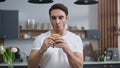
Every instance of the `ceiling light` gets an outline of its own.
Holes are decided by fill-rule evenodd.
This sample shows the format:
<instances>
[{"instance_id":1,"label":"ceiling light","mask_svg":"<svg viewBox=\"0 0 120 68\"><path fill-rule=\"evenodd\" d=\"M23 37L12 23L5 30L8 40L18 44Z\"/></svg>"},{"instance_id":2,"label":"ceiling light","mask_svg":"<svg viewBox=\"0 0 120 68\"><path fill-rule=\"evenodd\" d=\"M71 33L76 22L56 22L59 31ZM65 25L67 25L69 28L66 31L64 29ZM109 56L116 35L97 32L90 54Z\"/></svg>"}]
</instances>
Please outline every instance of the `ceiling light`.
<instances>
[{"instance_id":1,"label":"ceiling light","mask_svg":"<svg viewBox=\"0 0 120 68\"><path fill-rule=\"evenodd\" d=\"M28 0L29 3L40 4L52 3L54 1L52 0Z\"/></svg>"},{"instance_id":2,"label":"ceiling light","mask_svg":"<svg viewBox=\"0 0 120 68\"><path fill-rule=\"evenodd\" d=\"M4 2L6 0L0 0L0 2Z\"/></svg>"},{"instance_id":3,"label":"ceiling light","mask_svg":"<svg viewBox=\"0 0 120 68\"><path fill-rule=\"evenodd\" d=\"M97 4L99 2L95 0L76 0L78 1L74 2L74 4L81 5L88 5Z\"/></svg>"}]
</instances>

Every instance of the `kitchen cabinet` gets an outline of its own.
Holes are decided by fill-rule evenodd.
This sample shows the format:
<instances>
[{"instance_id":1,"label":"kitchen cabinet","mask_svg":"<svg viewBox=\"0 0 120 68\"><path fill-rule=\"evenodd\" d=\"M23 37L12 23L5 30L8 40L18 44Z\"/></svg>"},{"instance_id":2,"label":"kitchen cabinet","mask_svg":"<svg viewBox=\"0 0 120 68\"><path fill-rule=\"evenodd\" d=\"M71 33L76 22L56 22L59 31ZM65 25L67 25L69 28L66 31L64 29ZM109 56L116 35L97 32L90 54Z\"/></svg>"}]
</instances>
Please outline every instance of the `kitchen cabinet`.
<instances>
[{"instance_id":1,"label":"kitchen cabinet","mask_svg":"<svg viewBox=\"0 0 120 68\"><path fill-rule=\"evenodd\" d=\"M120 65L118 64L104 64L106 65L101 65L101 68L120 68Z\"/></svg>"},{"instance_id":2,"label":"kitchen cabinet","mask_svg":"<svg viewBox=\"0 0 120 68\"><path fill-rule=\"evenodd\" d=\"M1 68L8 68L8 66L1 66Z\"/></svg>"},{"instance_id":3,"label":"kitchen cabinet","mask_svg":"<svg viewBox=\"0 0 120 68\"><path fill-rule=\"evenodd\" d=\"M84 68L120 68L120 65L118 64L100 64L96 65L84 65Z\"/></svg>"},{"instance_id":4,"label":"kitchen cabinet","mask_svg":"<svg viewBox=\"0 0 120 68\"><path fill-rule=\"evenodd\" d=\"M0 38L2 35L1 36L2 32L2 27L1 29L2 25L2 15L1 14L2 12L0 10Z\"/></svg>"},{"instance_id":5,"label":"kitchen cabinet","mask_svg":"<svg viewBox=\"0 0 120 68\"><path fill-rule=\"evenodd\" d=\"M12 68L28 68L28 67L24 65L22 66L15 66ZM0 68L8 68L8 66L0 66ZM37 67L40 68L40 66Z\"/></svg>"},{"instance_id":6,"label":"kitchen cabinet","mask_svg":"<svg viewBox=\"0 0 120 68\"><path fill-rule=\"evenodd\" d=\"M82 68L100 68L100 65L84 65L84 67Z\"/></svg>"},{"instance_id":7,"label":"kitchen cabinet","mask_svg":"<svg viewBox=\"0 0 120 68\"><path fill-rule=\"evenodd\" d=\"M0 10L0 36L1 38L10 39L17 39L18 37L18 10Z\"/></svg>"},{"instance_id":8,"label":"kitchen cabinet","mask_svg":"<svg viewBox=\"0 0 120 68\"><path fill-rule=\"evenodd\" d=\"M27 68L27 66L15 66L12 68ZM8 66L1 66L1 68L8 68Z\"/></svg>"},{"instance_id":9,"label":"kitchen cabinet","mask_svg":"<svg viewBox=\"0 0 120 68\"><path fill-rule=\"evenodd\" d=\"M87 30L86 34L87 32L87 39L98 39L99 40L101 36L101 34L100 30Z\"/></svg>"},{"instance_id":10,"label":"kitchen cabinet","mask_svg":"<svg viewBox=\"0 0 120 68\"><path fill-rule=\"evenodd\" d=\"M82 68L120 68L120 62L118 61L113 61L101 62L93 61L91 62L84 62L84 67Z\"/></svg>"}]
</instances>

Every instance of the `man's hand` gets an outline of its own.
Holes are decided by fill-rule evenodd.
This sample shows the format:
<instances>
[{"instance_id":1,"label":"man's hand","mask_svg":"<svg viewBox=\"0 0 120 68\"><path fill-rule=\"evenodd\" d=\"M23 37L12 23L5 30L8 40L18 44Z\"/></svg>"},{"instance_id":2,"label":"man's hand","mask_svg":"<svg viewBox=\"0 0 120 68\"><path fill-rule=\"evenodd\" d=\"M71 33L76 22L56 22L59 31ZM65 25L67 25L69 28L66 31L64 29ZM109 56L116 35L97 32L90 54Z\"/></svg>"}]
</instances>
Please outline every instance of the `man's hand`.
<instances>
[{"instance_id":1,"label":"man's hand","mask_svg":"<svg viewBox=\"0 0 120 68\"><path fill-rule=\"evenodd\" d=\"M66 52L71 48L69 48L67 43L64 39L60 38L59 38L55 40L55 47L60 48L62 48L64 52Z\"/></svg>"},{"instance_id":2,"label":"man's hand","mask_svg":"<svg viewBox=\"0 0 120 68\"><path fill-rule=\"evenodd\" d=\"M45 39L41 48L42 53L43 52L48 51L46 50L50 47L53 47L55 43L54 41L55 39L51 37L49 37Z\"/></svg>"}]
</instances>

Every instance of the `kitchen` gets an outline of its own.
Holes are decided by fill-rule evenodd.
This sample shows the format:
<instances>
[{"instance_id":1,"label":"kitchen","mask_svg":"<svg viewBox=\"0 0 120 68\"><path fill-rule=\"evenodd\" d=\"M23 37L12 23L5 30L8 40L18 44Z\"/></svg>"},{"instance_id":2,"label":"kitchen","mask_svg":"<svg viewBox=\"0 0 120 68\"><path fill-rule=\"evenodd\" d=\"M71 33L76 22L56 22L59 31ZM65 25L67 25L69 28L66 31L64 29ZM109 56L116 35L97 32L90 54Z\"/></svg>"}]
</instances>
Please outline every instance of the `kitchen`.
<instances>
[{"instance_id":1,"label":"kitchen","mask_svg":"<svg viewBox=\"0 0 120 68\"><path fill-rule=\"evenodd\" d=\"M26 1L24 0L17 1L15 0L7 0L4 2L0 2L0 9L7 10L19 10L19 25L21 25L23 29L26 27L25 24L28 19L33 19L36 21L34 22L44 23L49 22L49 16L47 10L48 12L48 9L53 3L47 4L32 4L27 2L27 0ZM54 0L54 4L55 3L60 2L61 2L67 5L69 10L69 16L70 18L68 22L69 22L68 25L78 26L76 27L79 29L81 29L81 27L85 27L85 29L98 29L98 22L97 24L98 20L98 4L90 5L76 5L72 3L76 1L74 0L71 1L67 0ZM32 45L33 39L26 40L26 39L24 40L6 40L5 42L5 46L7 47L11 46L15 46L19 47L21 51L24 51L28 56L30 51L30 50L32 47ZM98 49L98 41L96 40L88 40L90 41L85 41L84 45L85 44L86 44L90 42L92 42L92 45L93 43L95 49ZM120 47L120 43L118 43L118 47ZM119 14L118 16L118 22L119 20ZM74 21L75 23L75 24L73 23ZM119 37L118 40L120 40ZM119 3L118 6L119 8ZM118 24L120 25L119 22ZM82 8L82 12L81 10ZM74 10L76 11L73 11Z\"/></svg>"}]
</instances>

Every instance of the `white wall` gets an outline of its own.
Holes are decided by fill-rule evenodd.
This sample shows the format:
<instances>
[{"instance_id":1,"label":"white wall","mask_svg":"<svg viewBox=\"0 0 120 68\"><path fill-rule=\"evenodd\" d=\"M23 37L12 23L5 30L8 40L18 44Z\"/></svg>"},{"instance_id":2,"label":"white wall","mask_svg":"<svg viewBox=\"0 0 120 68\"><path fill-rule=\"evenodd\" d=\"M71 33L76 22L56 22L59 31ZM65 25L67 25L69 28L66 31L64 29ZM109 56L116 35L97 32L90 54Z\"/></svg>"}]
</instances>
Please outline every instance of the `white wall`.
<instances>
[{"instance_id":1,"label":"white wall","mask_svg":"<svg viewBox=\"0 0 120 68\"><path fill-rule=\"evenodd\" d=\"M83 26L87 29L91 28L94 29L98 28L96 27L97 23L96 25L97 21L97 5L88 6L86 5L82 6L84 5L75 5L73 2L77 1L75 0L54 0L54 3L48 4L32 4L27 2L27 0L6 0L6 2L1 2L0 5L0 9L15 10L19 10L19 24L23 26L24 28L25 24L25 23L28 18L31 19L35 19L35 21L41 23L45 22L49 22L49 16L48 11L51 5L53 5L55 3L61 2L65 4L68 8L69 12L69 19L68 23L69 22L68 24L72 25L76 25L80 28L82 26ZM91 27L90 23L91 24L94 26Z\"/></svg>"},{"instance_id":2,"label":"white wall","mask_svg":"<svg viewBox=\"0 0 120 68\"><path fill-rule=\"evenodd\" d=\"M13 46L14 47L18 47L19 48L21 52L23 52L27 53L28 56L32 48L32 46L33 40L5 40L5 47Z\"/></svg>"},{"instance_id":3,"label":"white wall","mask_svg":"<svg viewBox=\"0 0 120 68\"><path fill-rule=\"evenodd\" d=\"M93 5L76 5L72 2L78 1L76 0L52 0L55 2L50 4L33 4L26 2L29 0L6 0L6 2L0 2L0 10L19 10L19 25L22 25L23 28L25 28L25 23L27 19L35 19L36 22L40 23L49 22L49 16L48 11L51 5L55 4L54 3L58 3L58 2L63 3L68 7L69 13L69 19L68 23L69 25L78 26L79 29L82 25L83 26L87 29L98 29L98 9L97 4ZM28 52L29 54L32 44L33 40L7 40L6 42L5 40L5 45L8 46L18 46L21 50L25 51L24 50ZM94 44L96 47L97 49L97 40Z\"/></svg>"}]
</instances>

